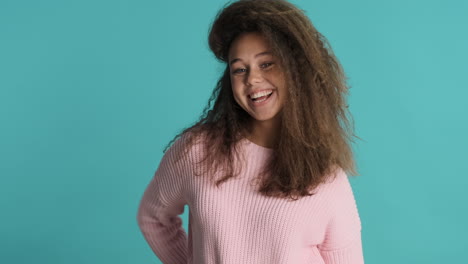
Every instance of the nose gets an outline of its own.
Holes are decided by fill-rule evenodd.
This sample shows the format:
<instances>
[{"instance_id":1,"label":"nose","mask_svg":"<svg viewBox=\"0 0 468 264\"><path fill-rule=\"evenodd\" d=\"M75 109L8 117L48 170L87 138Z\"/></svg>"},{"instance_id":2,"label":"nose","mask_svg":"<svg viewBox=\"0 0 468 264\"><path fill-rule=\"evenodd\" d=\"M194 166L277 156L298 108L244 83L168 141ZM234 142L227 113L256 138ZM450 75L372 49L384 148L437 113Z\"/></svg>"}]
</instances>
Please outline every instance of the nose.
<instances>
[{"instance_id":1,"label":"nose","mask_svg":"<svg viewBox=\"0 0 468 264\"><path fill-rule=\"evenodd\" d=\"M249 85L251 85L262 82L263 78L261 71L259 70L250 69L246 75L246 83Z\"/></svg>"}]
</instances>

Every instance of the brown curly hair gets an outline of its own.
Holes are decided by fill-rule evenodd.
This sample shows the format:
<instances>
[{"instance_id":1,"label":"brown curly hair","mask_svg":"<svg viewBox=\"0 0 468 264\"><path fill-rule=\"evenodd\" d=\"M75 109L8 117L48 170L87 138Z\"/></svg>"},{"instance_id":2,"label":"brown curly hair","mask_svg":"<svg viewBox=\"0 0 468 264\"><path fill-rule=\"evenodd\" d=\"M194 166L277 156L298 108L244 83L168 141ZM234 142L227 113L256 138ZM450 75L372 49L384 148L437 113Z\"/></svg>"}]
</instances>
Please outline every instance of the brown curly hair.
<instances>
[{"instance_id":1,"label":"brown curly hair","mask_svg":"<svg viewBox=\"0 0 468 264\"><path fill-rule=\"evenodd\" d=\"M194 139L202 135L206 154L202 161L211 166L206 166L208 175L213 175L220 165L227 169L227 174L216 182L216 186L235 176L232 163L233 155L238 155L237 143L242 139L250 117L248 113L238 106L233 96L228 61L228 52L231 44L236 37L245 32L259 32L269 43L275 55L284 69L286 86L289 94L287 100L283 106L280 136L272 155L261 174L260 193L268 196L279 197L309 196L315 194L308 192L335 175L335 168L341 168L349 174L358 175L351 147L349 143L354 135L354 124L346 102L346 96L350 87L346 82L346 76L339 62L325 37L317 31L303 10L284 0L241 0L233 2L229 2L220 10L210 28L208 42L211 50L219 61L225 63L226 67L198 121L193 125L184 129L166 146L165 151L173 141L182 135L186 138L186 149L193 145Z\"/></svg>"}]
</instances>

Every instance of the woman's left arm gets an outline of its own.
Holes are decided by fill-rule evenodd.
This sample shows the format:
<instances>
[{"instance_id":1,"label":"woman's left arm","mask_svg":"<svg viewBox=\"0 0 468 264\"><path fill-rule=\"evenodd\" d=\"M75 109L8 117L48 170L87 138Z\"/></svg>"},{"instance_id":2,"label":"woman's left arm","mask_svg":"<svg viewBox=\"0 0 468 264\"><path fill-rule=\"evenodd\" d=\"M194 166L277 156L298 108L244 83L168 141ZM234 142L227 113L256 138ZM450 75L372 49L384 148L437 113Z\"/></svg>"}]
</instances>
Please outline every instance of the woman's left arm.
<instances>
[{"instance_id":1,"label":"woman's left arm","mask_svg":"<svg viewBox=\"0 0 468 264\"><path fill-rule=\"evenodd\" d=\"M361 236L361 223L359 214L353 191L346 173L340 167L336 178L330 187L332 201L331 216L328 224L324 242L317 246L326 264L363 264L364 260Z\"/></svg>"}]
</instances>

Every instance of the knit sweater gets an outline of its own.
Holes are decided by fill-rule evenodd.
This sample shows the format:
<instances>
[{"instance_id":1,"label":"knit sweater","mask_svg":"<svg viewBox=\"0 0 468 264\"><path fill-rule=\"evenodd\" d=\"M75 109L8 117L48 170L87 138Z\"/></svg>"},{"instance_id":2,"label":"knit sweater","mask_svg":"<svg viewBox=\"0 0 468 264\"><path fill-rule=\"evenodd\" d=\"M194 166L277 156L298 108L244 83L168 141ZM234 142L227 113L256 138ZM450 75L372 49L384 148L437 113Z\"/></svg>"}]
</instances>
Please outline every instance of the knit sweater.
<instances>
[{"instance_id":1,"label":"knit sweater","mask_svg":"<svg viewBox=\"0 0 468 264\"><path fill-rule=\"evenodd\" d=\"M194 176L196 163L204 156L202 144L198 143L190 147L190 152L175 164L175 159L181 155L184 137L180 137L164 154L157 169L142 196L137 213L137 222L145 239L157 257L165 264L277 264L359 264L364 263L361 235L361 222L352 189L347 175L341 168L335 172L337 177L318 186L313 196L304 196L295 201L280 198L261 196L254 183L255 178L267 161L273 150L256 144L246 139L240 140L241 152L246 159L234 158L234 168L242 164L241 175L228 180L217 187L208 175ZM186 204L189 208L188 236L182 225L181 215Z\"/></svg>"}]
</instances>

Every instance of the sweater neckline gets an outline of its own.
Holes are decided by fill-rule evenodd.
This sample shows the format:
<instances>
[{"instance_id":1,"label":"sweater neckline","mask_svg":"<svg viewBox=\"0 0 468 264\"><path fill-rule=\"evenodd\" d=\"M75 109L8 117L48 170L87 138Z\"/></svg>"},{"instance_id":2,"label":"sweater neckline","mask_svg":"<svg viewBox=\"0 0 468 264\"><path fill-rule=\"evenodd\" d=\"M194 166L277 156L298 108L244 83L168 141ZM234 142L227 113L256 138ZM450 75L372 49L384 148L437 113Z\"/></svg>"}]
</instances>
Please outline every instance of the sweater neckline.
<instances>
[{"instance_id":1,"label":"sweater neckline","mask_svg":"<svg viewBox=\"0 0 468 264\"><path fill-rule=\"evenodd\" d=\"M256 149L266 152L273 152L274 150L274 149L262 146L259 145L249 140L248 138L244 137L245 143L246 141L248 145L253 148Z\"/></svg>"}]
</instances>

